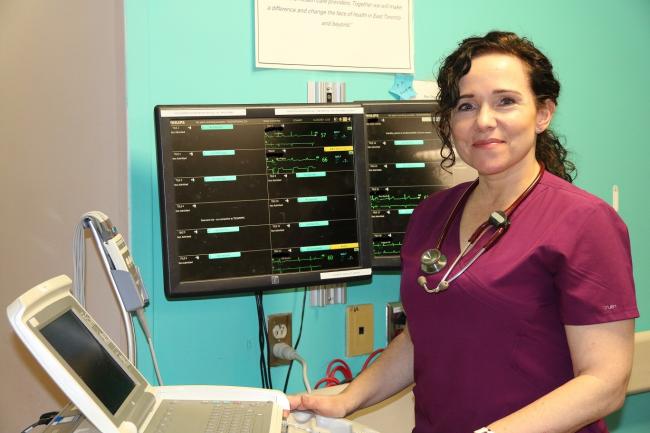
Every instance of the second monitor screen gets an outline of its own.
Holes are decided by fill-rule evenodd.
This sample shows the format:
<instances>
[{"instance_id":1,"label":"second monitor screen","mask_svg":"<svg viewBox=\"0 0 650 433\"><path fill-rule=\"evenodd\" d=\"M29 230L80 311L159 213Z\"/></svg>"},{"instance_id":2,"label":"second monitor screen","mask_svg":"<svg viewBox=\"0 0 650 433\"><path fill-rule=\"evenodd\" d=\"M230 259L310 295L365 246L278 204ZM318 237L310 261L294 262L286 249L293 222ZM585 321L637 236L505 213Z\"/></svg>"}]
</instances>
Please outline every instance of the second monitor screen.
<instances>
[{"instance_id":1,"label":"second monitor screen","mask_svg":"<svg viewBox=\"0 0 650 433\"><path fill-rule=\"evenodd\" d=\"M403 103L386 105L376 104L365 105L366 115L369 171L370 199L373 233L373 266L398 267L400 262L399 256L405 230L410 216L414 209L421 201L434 192L449 187L453 180L452 175L441 169L441 142L433 124L432 113L434 104L413 104Z\"/></svg>"}]
</instances>

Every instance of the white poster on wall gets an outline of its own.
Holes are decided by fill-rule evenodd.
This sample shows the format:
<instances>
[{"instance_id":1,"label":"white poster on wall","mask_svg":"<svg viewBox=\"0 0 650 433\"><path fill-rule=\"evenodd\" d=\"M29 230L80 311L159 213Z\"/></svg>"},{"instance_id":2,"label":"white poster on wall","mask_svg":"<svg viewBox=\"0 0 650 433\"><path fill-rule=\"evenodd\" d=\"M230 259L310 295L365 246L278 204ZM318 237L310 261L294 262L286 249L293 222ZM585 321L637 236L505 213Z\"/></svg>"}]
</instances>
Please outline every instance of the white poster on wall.
<instances>
[{"instance_id":1,"label":"white poster on wall","mask_svg":"<svg viewBox=\"0 0 650 433\"><path fill-rule=\"evenodd\" d=\"M255 0L255 29L256 67L270 68L303 69L410 73L414 73L413 50L412 0Z\"/></svg>"}]
</instances>

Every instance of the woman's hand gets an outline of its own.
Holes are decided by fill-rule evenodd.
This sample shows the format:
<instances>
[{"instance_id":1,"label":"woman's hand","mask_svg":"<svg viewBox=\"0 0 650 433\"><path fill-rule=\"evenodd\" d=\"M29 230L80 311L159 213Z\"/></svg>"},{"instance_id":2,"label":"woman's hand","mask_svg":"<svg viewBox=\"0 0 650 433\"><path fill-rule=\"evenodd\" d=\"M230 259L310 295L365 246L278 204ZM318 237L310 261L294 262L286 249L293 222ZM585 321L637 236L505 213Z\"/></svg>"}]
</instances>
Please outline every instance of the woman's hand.
<instances>
[{"instance_id":1,"label":"woman's hand","mask_svg":"<svg viewBox=\"0 0 650 433\"><path fill-rule=\"evenodd\" d=\"M364 370L339 394L333 395L317 394L305 394L288 396L291 411L309 411L319 415L337 418L345 417L359 409L375 404L391 396L405 388L413 382L413 348L408 328L407 326L370 366Z\"/></svg>"},{"instance_id":2,"label":"woman's hand","mask_svg":"<svg viewBox=\"0 0 650 433\"><path fill-rule=\"evenodd\" d=\"M316 414L329 417L340 418L344 417L348 414L346 398L344 394L332 395L325 395L304 394L300 395L292 395L288 396L290 404L291 410L306 411L310 411Z\"/></svg>"}]
</instances>

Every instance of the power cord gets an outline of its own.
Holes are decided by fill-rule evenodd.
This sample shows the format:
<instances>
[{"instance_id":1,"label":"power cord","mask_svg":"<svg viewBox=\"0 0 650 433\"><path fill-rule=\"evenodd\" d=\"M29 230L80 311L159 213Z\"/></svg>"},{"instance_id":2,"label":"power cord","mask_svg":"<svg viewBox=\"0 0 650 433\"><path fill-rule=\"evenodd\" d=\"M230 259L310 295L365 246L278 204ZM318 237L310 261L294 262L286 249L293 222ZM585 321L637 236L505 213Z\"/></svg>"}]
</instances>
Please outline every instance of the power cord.
<instances>
[{"instance_id":1,"label":"power cord","mask_svg":"<svg viewBox=\"0 0 650 433\"><path fill-rule=\"evenodd\" d=\"M301 318L298 336L294 347L297 352L301 340L303 328L305 309L307 293L307 287L304 288L302 305ZM283 391L285 393L287 392L288 384L292 369L293 364L293 360L291 360L288 369L284 384Z\"/></svg>"},{"instance_id":2,"label":"power cord","mask_svg":"<svg viewBox=\"0 0 650 433\"><path fill-rule=\"evenodd\" d=\"M273 347L273 354L278 358L288 360L294 360L298 361L302 364L303 376L303 381L306 389L308 393L311 393L312 391L307 374L307 364L305 360L298 354L294 348L285 343L276 343Z\"/></svg>"},{"instance_id":3,"label":"power cord","mask_svg":"<svg viewBox=\"0 0 650 433\"><path fill-rule=\"evenodd\" d=\"M266 353L270 352L268 337L265 312L264 313L263 298L263 292L258 290L255 294L258 319L258 340L260 351L260 357L259 361L262 387L266 389L273 389L270 369L270 365L267 365L267 358Z\"/></svg>"},{"instance_id":4,"label":"power cord","mask_svg":"<svg viewBox=\"0 0 650 433\"><path fill-rule=\"evenodd\" d=\"M333 386L352 381L354 377L348 364L340 358L336 358L329 363L326 370L326 376L317 382L314 389L320 388L318 387L326 383L326 387ZM285 343L277 343L272 347L272 352L274 356L281 359L298 361L302 364L304 385L308 393L312 392L307 373L307 363L297 352L294 348ZM367 368L384 349L380 348L371 353L367 358L362 367L359 373ZM336 376L337 372L343 375L343 380L339 380Z\"/></svg>"}]
</instances>

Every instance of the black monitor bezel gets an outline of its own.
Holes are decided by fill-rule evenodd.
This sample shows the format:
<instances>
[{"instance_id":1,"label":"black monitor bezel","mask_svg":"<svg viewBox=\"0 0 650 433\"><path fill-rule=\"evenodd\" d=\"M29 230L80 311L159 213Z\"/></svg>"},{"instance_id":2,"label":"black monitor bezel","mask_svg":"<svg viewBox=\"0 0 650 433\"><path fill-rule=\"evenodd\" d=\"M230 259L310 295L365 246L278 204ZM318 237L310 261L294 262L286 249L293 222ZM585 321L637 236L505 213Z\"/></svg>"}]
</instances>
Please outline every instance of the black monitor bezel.
<instances>
[{"instance_id":1,"label":"black monitor bezel","mask_svg":"<svg viewBox=\"0 0 650 433\"><path fill-rule=\"evenodd\" d=\"M158 187L162 248L164 287L165 294L168 299L195 298L237 293L262 291L282 288L329 284L370 278L372 254L368 184L367 158L365 132L365 119L360 104L269 104L257 105L235 104L211 104L209 105L157 105L154 109ZM321 272L314 271L286 274L274 274L206 280L188 281L180 281L176 256L176 244L172 237L177 227L174 215L175 203L171 194L165 192L173 191L173 174L170 153L161 131L162 111L167 110L230 110L235 113L244 110L245 115L219 116L212 116L219 119L230 118L236 119L286 117L275 113L275 109L296 110L316 110L320 108L329 111L336 110L353 117L353 139L355 166L355 185L357 193L357 226L359 249L359 263L357 267L341 269L341 277L321 278ZM197 116L180 116L173 119L194 118ZM350 110L359 110L351 115ZM200 116L207 119L211 116Z\"/></svg>"}]
</instances>

